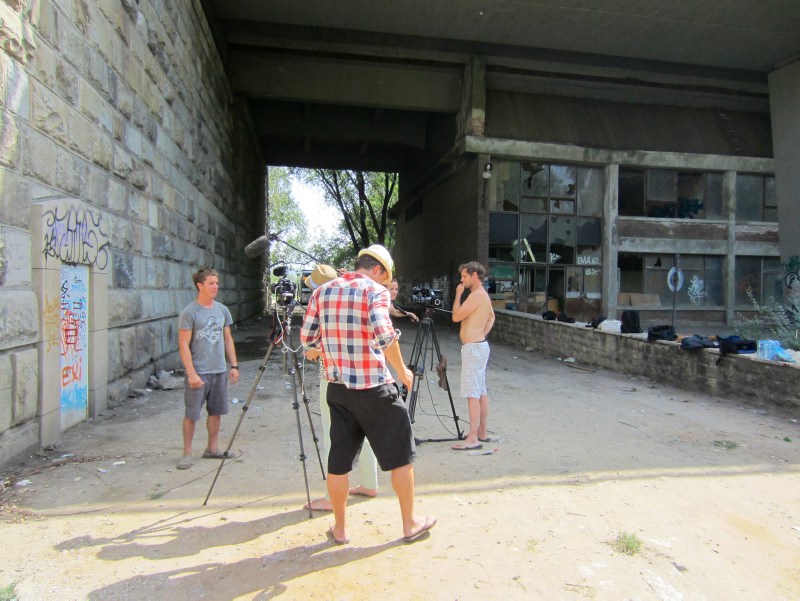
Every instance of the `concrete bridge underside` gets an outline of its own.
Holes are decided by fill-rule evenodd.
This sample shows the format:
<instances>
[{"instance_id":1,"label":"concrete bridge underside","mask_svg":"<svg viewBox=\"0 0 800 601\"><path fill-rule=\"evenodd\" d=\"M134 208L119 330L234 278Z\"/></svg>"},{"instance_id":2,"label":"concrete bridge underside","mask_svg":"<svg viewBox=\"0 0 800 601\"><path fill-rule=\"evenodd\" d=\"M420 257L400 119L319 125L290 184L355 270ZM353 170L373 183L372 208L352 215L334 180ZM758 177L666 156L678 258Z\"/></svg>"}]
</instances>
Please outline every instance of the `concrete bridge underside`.
<instances>
[{"instance_id":1,"label":"concrete bridge underside","mask_svg":"<svg viewBox=\"0 0 800 601\"><path fill-rule=\"evenodd\" d=\"M0 4L0 462L31 444L51 445L74 420L94 416L146 383L156 369L177 367L175 316L193 297L190 274L204 263L220 271L222 299L238 322L261 313L262 262L244 260L243 246L265 232L265 165L395 170L401 174L397 258L401 271L412 274L420 256L433 257L419 277L449 272L453 256L486 259L486 185L480 173L492 156L517 161L540 159L602 166L610 175L623 162L680 168L695 165L728 173L744 170L776 173L783 262L800 256L800 218L798 214L800 114L800 4L792 0L755 4L751 1L603 2L388 0L379 3L239 0L6 0ZM421 220L405 222L412 204ZM78 297L65 300L69 281Z\"/></svg>"}]
</instances>

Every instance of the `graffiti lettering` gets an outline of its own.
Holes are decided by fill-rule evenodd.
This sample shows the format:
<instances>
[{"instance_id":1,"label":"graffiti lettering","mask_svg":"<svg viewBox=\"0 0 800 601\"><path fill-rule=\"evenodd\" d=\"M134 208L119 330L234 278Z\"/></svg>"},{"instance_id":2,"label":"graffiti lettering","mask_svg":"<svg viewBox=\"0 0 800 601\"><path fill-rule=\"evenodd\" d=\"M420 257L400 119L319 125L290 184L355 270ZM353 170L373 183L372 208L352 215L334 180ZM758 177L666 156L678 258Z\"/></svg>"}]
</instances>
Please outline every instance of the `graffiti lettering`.
<instances>
[{"instance_id":1,"label":"graffiti lettering","mask_svg":"<svg viewBox=\"0 0 800 601\"><path fill-rule=\"evenodd\" d=\"M600 265L600 257L582 256L577 257L577 265Z\"/></svg>"},{"instance_id":2,"label":"graffiti lettering","mask_svg":"<svg viewBox=\"0 0 800 601\"><path fill-rule=\"evenodd\" d=\"M43 217L45 228L43 247L44 256L60 259L63 263L96 265L99 269L104 269L108 264L109 259L107 235L103 232L100 223L100 217L88 210L70 207L63 210L56 208L45 213Z\"/></svg>"},{"instance_id":3,"label":"graffiti lettering","mask_svg":"<svg viewBox=\"0 0 800 601\"><path fill-rule=\"evenodd\" d=\"M62 368L62 387L68 387L71 383L76 382L80 383L82 379L82 361L79 355L72 365L68 365Z\"/></svg>"},{"instance_id":4,"label":"graffiti lettering","mask_svg":"<svg viewBox=\"0 0 800 601\"><path fill-rule=\"evenodd\" d=\"M792 289L794 283L800 281L800 275L795 272L791 272L786 275L785 282L787 288Z\"/></svg>"},{"instance_id":5,"label":"graffiti lettering","mask_svg":"<svg viewBox=\"0 0 800 601\"><path fill-rule=\"evenodd\" d=\"M704 288L704 282L695 275L688 286L687 293L692 304L697 305L701 304L702 300L706 295Z\"/></svg>"},{"instance_id":6,"label":"graffiti lettering","mask_svg":"<svg viewBox=\"0 0 800 601\"><path fill-rule=\"evenodd\" d=\"M594 276L599 274L601 270L597 269L589 268L585 270L585 275L588 276Z\"/></svg>"}]
</instances>

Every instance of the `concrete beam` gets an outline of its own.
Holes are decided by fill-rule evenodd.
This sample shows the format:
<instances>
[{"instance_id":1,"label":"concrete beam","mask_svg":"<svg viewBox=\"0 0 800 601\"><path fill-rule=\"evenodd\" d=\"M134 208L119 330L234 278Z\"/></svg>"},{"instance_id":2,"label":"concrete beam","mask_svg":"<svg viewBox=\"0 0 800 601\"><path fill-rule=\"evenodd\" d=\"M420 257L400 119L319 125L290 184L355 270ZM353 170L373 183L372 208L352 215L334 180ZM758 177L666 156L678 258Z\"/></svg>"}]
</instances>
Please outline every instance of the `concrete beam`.
<instances>
[{"instance_id":1,"label":"concrete beam","mask_svg":"<svg viewBox=\"0 0 800 601\"><path fill-rule=\"evenodd\" d=\"M255 132L258 137L293 137L298 136L312 138L316 140L331 140L369 142L401 145L421 149L426 146L426 114L417 112L385 111L354 107L350 108L338 106L301 104L281 102L253 101L251 105Z\"/></svg>"},{"instance_id":2,"label":"concrete beam","mask_svg":"<svg viewBox=\"0 0 800 601\"><path fill-rule=\"evenodd\" d=\"M279 55L249 50L231 49L229 73L234 93L245 97L325 104L334 104L428 112L457 112L460 104L462 72L458 70L420 65L409 65L381 62L350 61L316 57Z\"/></svg>"},{"instance_id":3,"label":"concrete beam","mask_svg":"<svg viewBox=\"0 0 800 601\"><path fill-rule=\"evenodd\" d=\"M703 155L687 153L644 151L613 151L602 149L589 148L567 144L531 142L470 136L466 136L461 143L461 151L472 154L490 154L499 157L526 160L534 159L543 161L584 163L604 166L608 164L664 169L680 169L722 171L734 170L755 173L772 173L774 169L774 159L751 157L740 157L720 155Z\"/></svg>"}]
</instances>

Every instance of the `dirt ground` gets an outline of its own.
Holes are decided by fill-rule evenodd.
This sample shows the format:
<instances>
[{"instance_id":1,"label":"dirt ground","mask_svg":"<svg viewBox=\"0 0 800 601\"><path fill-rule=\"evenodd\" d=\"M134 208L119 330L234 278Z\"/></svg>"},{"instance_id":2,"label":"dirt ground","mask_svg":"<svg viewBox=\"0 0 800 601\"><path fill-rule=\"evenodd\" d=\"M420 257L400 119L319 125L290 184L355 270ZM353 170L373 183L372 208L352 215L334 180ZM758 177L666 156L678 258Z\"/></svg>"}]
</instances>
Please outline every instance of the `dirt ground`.
<instances>
[{"instance_id":1,"label":"dirt ground","mask_svg":"<svg viewBox=\"0 0 800 601\"><path fill-rule=\"evenodd\" d=\"M800 418L772 408L707 397L558 360L550 355L495 343L490 361L491 429L499 441L483 447L487 453L450 451L450 442L421 442L415 467L418 511L440 518L429 537L409 545L402 541L398 506L385 473L376 499L353 498L348 506L352 543L334 546L324 536L332 516L301 510L306 495L296 422L299 416L312 499L324 488L303 403L295 412L281 353L272 354L246 413L241 411L266 352L265 322L236 333L243 380L229 392L240 401L223 421L221 443L227 448L239 419L242 423L231 448L240 456L225 462L207 505L203 505L220 462L200 459L187 472L174 469L181 452L182 390L160 391L133 399L67 432L55 450L4 466L0 536L0 590L13 587L21 600L126 599L401 599L418 600L553 599L799 599L800 595ZM421 384L414 428L419 439L453 438L456 426L446 392L436 387L436 373L429 370ZM436 327L456 395L460 370L457 335L446 326ZM310 413L319 432L317 366L305 365ZM464 400L454 398L462 429L468 417ZM632 556L621 551L618 538L641 546ZM198 428L194 454L203 449L205 429ZM408 327L403 356L409 357L413 334Z\"/></svg>"}]
</instances>

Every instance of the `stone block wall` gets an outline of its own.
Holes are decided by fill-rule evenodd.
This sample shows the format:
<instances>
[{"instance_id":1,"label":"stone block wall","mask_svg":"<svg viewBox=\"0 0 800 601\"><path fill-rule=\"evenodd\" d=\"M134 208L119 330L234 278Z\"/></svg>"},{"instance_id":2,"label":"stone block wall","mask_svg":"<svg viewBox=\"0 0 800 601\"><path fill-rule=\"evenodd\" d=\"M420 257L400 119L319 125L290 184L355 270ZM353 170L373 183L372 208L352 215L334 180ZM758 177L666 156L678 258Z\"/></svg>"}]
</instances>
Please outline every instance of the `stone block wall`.
<instances>
[{"instance_id":1,"label":"stone block wall","mask_svg":"<svg viewBox=\"0 0 800 601\"><path fill-rule=\"evenodd\" d=\"M800 366L796 366L760 360L750 356L728 355L716 366L719 354L715 348L692 351L682 350L677 342L649 342L641 336L610 333L585 327L582 323L571 324L543 320L540 316L506 310L496 310L496 321L489 339L533 349L556 357L574 357L578 366L593 366L646 378L683 389L750 402L766 403L790 409L800 409Z\"/></svg>"},{"instance_id":2,"label":"stone block wall","mask_svg":"<svg viewBox=\"0 0 800 601\"><path fill-rule=\"evenodd\" d=\"M90 241L84 240L83 255L46 247L39 221L46 210L73 207L90 214L107 239L95 287L89 324L105 324L91 332L90 345L103 350L101 363L92 363L90 390L100 396L96 408L126 397L131 387L142 386L153 369L178 367L176 314L195 297L190 276L200 265L211 265L220 272L222 302L228 304L236 322L261 313L261 263L244 258L243 247L264 232L265 170L246 105L232 95L199 0L0 0L0 463L41 436L35 423L42 412L42 373L44 328L47 276L33 277L40 259L98 265L102 258L89 254Z\"/></svg>"}]
</instances>

